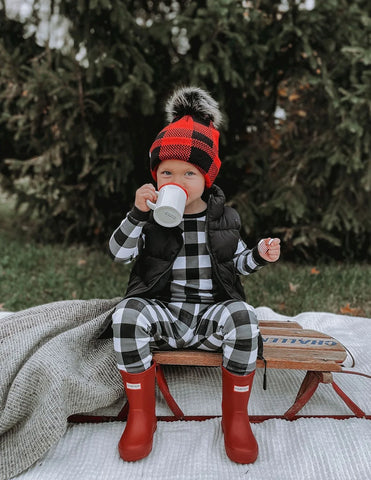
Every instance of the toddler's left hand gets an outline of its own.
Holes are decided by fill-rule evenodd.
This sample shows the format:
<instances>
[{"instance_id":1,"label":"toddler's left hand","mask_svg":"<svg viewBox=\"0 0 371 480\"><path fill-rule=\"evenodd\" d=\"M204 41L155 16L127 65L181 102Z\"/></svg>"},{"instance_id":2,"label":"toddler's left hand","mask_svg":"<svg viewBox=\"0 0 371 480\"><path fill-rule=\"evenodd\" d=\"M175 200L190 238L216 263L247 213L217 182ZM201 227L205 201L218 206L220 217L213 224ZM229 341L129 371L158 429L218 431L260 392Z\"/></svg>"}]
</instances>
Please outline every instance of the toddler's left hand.
<instances>
[{"instance_id":1,"label":"toddler's left hand","mask_svg":"<svg viewBox=\"0 0 371 480\"><path fill-rule=\"evenodd\" d=\"M278 260L280 256L280 238L268 238L264 239L260 240L258 244L258 250L261 257L265 260L269 262L274 262Z\"/></svg>"}]
</instances>

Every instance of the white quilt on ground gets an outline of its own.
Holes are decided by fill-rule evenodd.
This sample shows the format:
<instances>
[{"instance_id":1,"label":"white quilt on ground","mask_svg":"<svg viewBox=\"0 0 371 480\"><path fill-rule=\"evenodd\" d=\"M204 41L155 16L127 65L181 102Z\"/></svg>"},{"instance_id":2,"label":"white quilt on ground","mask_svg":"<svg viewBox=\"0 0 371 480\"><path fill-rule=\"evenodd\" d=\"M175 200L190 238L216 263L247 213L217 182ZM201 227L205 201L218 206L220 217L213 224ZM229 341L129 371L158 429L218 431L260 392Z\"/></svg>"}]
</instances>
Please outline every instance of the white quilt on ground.
<instances>
[{"instance_id":1,"label":"white quilt on ground","mask_svg":"<svg viewBox=\"0 0 371 480\"><path fill-rule=\"evenodd\" d=\"M22 480L93 480L155 479L198 480L232 479L281 480L371 480L371 420L353 418L344 420L336 420L329 418L303 418L293 422L277 419L272 419L252 426L259 444L259 457L253 465L236 465L228 459L224 451L220 419L214 419L201 422L159 422L155 436L153 450L149 457L134 463L125 463L118 457L117 444L125 424L118 422L94 425L71 425L66 434L37 464L16 478ZM259 319L296 320L305 328L318 330L333 336L347 347L355 357L356 364L353 370L371 375L371 319L315 312L303 313L295 317L282 316L265 307L258 307L257 312ZM165 372L171 391L186 415L220 414L221 389L219 368L200 368L168 367ZM262 369L257 371L248 411L252 415L281 415L291 406L304 376L304 372L273 370L268 370L268 390L262 391ZM320 385L313 397L300 413L304 415L344 415L352 413L329 385ZM334 374L335 381L352 400L369 415L371 414L371 379L354 375ZM159 394L157 400L157 414L169 416L169 410Z\"/></svg>"}]
</instances>

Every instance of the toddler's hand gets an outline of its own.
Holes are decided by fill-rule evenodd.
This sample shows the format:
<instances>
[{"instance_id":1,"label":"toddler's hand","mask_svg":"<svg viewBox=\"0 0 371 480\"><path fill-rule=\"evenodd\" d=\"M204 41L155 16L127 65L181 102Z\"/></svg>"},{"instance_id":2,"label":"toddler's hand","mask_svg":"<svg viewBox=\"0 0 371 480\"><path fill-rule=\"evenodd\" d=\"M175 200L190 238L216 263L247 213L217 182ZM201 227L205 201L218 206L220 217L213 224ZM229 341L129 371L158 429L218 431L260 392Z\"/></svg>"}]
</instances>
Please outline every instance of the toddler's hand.
<instances>
[{"instance_id":1,"label":"toddler's hand","mask_svg":"<svg viewBox=\"0 0 371 480\"><path fill-rule=\"evenodd\" d=\"M264 239L260 240L258 244L258 250L261 257L265 260L269 262L274 262L278 260L280 256L280 238L268 238Z\"/></svg>"},{"instance_id":2,"label":"toddler's hand","mask_svg":"<svg viewBox=\"0 0 371 480\"><path fill-rule=\"evenodd\" d=\"M154 186L151 184L145 184L139 188L136 192L135 199L135 206L140 210L144 212L146 212L150 210L150 209L145 201L149 200L155 203L157 199L157 195Z\"/></svg>"}]
</instances>

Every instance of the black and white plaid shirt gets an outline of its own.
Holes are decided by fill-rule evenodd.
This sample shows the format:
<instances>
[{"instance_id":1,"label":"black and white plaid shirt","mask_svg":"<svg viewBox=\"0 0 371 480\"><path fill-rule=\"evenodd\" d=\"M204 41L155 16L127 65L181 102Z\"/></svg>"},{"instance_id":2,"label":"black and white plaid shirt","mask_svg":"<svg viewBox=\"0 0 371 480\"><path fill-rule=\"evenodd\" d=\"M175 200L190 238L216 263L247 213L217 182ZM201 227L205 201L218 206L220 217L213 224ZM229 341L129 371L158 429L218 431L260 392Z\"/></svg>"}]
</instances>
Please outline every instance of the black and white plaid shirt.
<instances>
[{"instance_id":1,"label":"black and white plaid shirt","mask_svg":"<svg viewBox=\"0 0 371 480\"><path fill-rule=\"evenodd\" d=\"M183 245L173 265L171 283L169 287L170 298L163 298L168 302L196 304L212 304L214 300L210 255L207 250L205 229L206 223L206 211L198 214L184 215L183 220L179 226L183 231ZM112 235L109 243L110 249L115 261L127 263L133 260L138 254L138 240L142 234L142 229L146 222L138 219L138 212L135 208L126 217ZM235 254L234 261L237 271L243 275L247 275L261 268L254 259L251 251L240 238Z\"/></svg>"}]
</instances>

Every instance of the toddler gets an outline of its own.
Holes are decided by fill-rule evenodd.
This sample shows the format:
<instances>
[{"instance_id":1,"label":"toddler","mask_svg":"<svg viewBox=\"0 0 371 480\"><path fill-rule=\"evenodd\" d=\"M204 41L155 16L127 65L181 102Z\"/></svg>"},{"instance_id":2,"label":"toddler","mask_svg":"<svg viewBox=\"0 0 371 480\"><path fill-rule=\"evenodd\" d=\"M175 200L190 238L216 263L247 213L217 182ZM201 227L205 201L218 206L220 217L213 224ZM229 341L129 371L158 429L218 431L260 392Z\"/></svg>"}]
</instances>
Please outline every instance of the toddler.
<instances>
[{"instance_id":1,"label":"toddler","mask_svg":"<svg viewBox=\"0 0 371 480\"><path fill-rule=\"evenodd\" d=\"M129 403L129 412L126 427L119 443L120 457L127 461L135 461L145 457L150 453L156 428L155 399L155 366L151 352L156 349L198 349L208 351L221 351L223 356L222 375L222 424L226 453L232 461L245 464L254 462L258 454L258 446L250 426L247 409L256 366L259 329L253 307L247 303L239 275L250 275L267 263L277 261L280 255L280 239L263 239L252 249L248 248L240 237L240 217L234 209L225 205L225 195L214 183L221 165L218 150L221 116L217 102L205 91L196 87L185 87L176 90L166 104L168 125L157 135L150 149L150 170L158 189L168 183L177 183L188 193L183 219L179 226L170 228L157 225L146 201L155 202L157 197L155 185L145 184L136 191L134 206L110 238L110 250L116 262L129 262L135 259L125 297L117 306L113 315L114 350Z\"/></svg>"}]
</instances>

